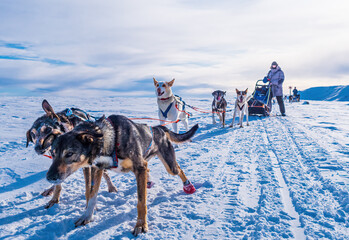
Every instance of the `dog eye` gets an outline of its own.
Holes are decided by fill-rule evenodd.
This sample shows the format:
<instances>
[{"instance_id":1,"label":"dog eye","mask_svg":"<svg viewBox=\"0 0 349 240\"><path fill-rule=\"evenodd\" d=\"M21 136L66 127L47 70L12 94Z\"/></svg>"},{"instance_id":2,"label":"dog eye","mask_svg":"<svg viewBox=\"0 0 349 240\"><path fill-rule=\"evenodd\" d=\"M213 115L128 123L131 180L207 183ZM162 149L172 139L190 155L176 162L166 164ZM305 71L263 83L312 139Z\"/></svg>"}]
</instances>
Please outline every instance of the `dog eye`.
<instances>
[{"instance_id":1,"label":"dog eye","mask_svg":"<svg viewBox=\"0 0 349 240\"><path fill-rule=\"evenodd\" d=\"M47 134L53 131L52 130L51 128L50 128L45 128L44 133Z\"/></svg>"},{"instance_id":2,"label":"dog eye","mask_svg":"<svg viewBox=\"0 0 349 240\"><path fill-rule=\"evenodd\" d=\"M73 154L73 152L69 152L64 156L67 158L71 157Z\"/></svg>"}]
</instances>

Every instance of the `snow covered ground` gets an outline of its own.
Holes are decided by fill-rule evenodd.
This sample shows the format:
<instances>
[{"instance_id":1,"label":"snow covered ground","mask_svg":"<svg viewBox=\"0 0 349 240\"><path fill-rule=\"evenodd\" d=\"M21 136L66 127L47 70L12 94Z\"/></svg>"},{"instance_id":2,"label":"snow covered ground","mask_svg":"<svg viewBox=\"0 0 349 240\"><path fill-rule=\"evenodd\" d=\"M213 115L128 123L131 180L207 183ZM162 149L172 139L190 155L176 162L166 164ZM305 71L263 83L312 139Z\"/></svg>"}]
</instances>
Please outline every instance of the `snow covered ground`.
<instances>
[{"instance_id":1,"label":"snow covered ground","mask_svg":"<svg viewBox=\"0 0 349 240\"><path fill-rule=\"evenodd\" d=\"M218 125L212 125L211 115L194 112L189 124L199 123L200 127L192 142L181 145L176 149L178 162L197 189L196 193L187 196L183 191L180 179L169 175L157 157L152 159L149 165L155 186L148 191L148 215L149 233L140 235L139 239L318 239L349 239L349 102L330 102L310 101L309 105L298 103L286 104L288 117L273 116L268 118L250 117L250 127L241 128L222 128ZM49 199L39 194L51 185L44 178L52 160L36 155L31 145L25 149L25 134L35 119L44 113L41 107L42 98L0 97L0 239L133 239L131 232L135 224L137 213L136 183L133 173L121 174L110 172L111 177L118 189L119 193L107 193L104 180L98 197L98 210L95 214L95 221L83 227L74 228L74 221L83 213L85 205L83 174L81 170L69 177L64 184L60 203L47 210L43 207ZM114 98L100 99L80 98L73 99L61 98L48 98L49 102L58 111L75 105L95 116L114 114L122 114L129 117L157 117L156 98ZM186 99L186 103L209 110L211 99ZM233 116L231 112L227 114L229 124ZM154 126L157 122L143 121Z\"/></svg>"}]
</instances>

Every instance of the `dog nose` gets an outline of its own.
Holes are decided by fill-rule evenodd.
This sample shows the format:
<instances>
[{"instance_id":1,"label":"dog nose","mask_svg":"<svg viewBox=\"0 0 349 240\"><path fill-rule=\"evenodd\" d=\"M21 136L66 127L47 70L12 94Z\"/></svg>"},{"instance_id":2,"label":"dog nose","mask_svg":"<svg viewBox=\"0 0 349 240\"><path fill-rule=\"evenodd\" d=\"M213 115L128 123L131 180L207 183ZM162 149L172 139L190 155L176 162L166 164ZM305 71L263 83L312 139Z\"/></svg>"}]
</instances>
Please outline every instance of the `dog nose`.
<instances>
[{"instance_id":1,"label":"dog nose","mask_svg":"<svg viewBox=\"0 0 349 240\"><path fill-rule=\"evenodd\" d=\"M52 183L56 183L59 179L59 175L57 174L52 174L49 172L47 172L46 177L47 181L48 181Z\"/></svg>"},{"instance_id":2,"label":"dog nose","mask_svg":"<svg viewBox=\"0 0 349 240\"><path fill-rule=\"evenodd\" d=\"M34 148L37 154L42 155L45 151L42 147L41 145L36 145L35 148Z\"/></svg>"}]
</instances>

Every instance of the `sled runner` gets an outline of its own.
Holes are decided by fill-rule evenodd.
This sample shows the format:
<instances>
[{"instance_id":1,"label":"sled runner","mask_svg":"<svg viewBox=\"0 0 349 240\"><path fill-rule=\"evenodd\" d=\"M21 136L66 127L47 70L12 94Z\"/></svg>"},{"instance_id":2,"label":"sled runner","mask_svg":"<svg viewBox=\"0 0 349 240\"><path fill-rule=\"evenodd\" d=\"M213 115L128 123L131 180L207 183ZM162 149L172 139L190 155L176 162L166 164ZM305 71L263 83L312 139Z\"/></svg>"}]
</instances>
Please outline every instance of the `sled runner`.
<instances>
[{"instance_id":1,"label":"sled runner","mask_svg":"<svg viewBox=\"0 0 349 240\"><path fill-rule=\"evenodd\" d=\"M254 91L251 98L248 102L248 106L249 115L256 115L269 116L271 107L271 90L269 82L265 82L262 80L257 80Z\"/></svg>"}]
</instances>

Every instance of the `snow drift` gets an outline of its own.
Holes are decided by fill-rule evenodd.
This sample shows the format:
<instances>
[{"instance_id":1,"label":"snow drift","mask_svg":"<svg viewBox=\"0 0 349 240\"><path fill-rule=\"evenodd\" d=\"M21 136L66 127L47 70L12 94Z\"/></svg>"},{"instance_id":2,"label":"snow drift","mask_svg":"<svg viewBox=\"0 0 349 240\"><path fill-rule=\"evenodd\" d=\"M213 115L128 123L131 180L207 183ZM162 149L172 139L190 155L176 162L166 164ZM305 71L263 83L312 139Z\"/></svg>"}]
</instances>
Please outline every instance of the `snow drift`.
<instances>
[{"instance_id":1,"label":"snow drift","mask_svg":"<svg viewBox=\"0 0 349 240\"><path fill-rule=\"evenodd\" d=\"M335 86L319 87L315 87L307 89L301 92L301 99L309 100L330 101L349 101L349 87L348 85L346 86Z\"/></svg>"}]
</instances>

